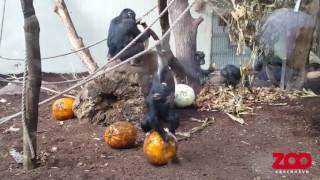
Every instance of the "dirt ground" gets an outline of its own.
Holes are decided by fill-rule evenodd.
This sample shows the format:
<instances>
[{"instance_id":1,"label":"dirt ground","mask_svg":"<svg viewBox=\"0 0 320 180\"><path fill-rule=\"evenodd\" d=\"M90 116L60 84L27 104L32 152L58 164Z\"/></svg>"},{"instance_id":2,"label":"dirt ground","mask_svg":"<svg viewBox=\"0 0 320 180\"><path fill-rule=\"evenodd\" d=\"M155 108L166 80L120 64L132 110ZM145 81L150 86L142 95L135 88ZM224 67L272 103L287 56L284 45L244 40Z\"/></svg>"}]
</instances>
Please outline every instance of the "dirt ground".
<instances>
[{"instance_id":1,"label":"dirt ground","mask_svg":"<svg viewBox=\"0 0 320 180\"><path fill-rule=\"evenodd\" d=\"M62 124L52 119L49 104L41 106L38 133L39 167L29 172L23 171L21 165L16 163L8 153L10 148L16 148L19 152L22 151L22 129L16 132L6 131L10 127L21 128L20 118L0 125L0 179L181 179L185 180L190 179L233 179L244 180L253 179L258 180L273 179L320 179L320 168L319 164L320 156L319 140L320 134L320 97L312 97L289 102L284 106L274 106L262 104L257 104L254 108L255 115L244 115L246 126L233 121L221 112L199 112L195 109L180 110L182 116L181 125L177 131L184 132L200 124L188 120L192 117L202 119L209 117L214 117L215 121L209 126L186 140L179 142L178 147L179 164L170 163L164 166L156 167L149 164L144 157L142 147L144 135L140 130L137 146L131 149L119 150L112 149L105 144L103 140L104 127L80 122L76 119L66 121ZM309 152L313 158L313 163L309 174L294 174L278 175L271 167L274 160L272 152ZM18 111L20 107L20 95L0 95L0 99L7 99L6 103L0 103L0 117L4 117ZM45 98L49 94L41 93L41 99Z\"/></svg>"}]
</instances>

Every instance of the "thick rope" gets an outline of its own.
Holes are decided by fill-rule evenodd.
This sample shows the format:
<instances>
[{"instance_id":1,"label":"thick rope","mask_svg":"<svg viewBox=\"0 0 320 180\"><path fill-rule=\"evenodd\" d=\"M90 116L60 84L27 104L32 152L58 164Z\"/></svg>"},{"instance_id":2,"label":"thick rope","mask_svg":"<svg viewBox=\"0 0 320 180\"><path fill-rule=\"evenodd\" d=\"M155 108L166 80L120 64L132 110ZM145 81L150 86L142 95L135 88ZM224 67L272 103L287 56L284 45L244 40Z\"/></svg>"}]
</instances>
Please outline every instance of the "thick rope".
<instances>
[{"instance_id":1,"label":"thick rope","mask_svg":"<svg viewBox=\"0 0 320 180\"><path fill-rule=\"evenodd\" d=\"M88 49L102 43L103 42L107 40L107 38L106 37L105 39L98 41L88 46L78 49L74 51L69 52L57 55L41 58L41 60L45 60L54 59L61 57L62 57L76 53L80 51L83 51L84 49ZM3 56L0 56L0 59L12 61L24 61L24 59L22 58L11 58Z\"/></svg>"},{"instance_id":2,"label":"thick rope","mask_svg":"<svg viewBox=\"0 0 320 180\"><path fill-rule=\"evenodd\" d=\"M23 84L23 81L10 81L0 77L0 81L3 82L5 82L15 84ZM51 92L57 94L61 92L57 91L56 91L52 89L50 89L46 87L41 86L41 90L42 88L43 90ZM72 98L74 98L76 97L71 95L65 94L64 95L64 96Z\"/></svg>"},{"instance_id":3,"label":"thick rope","mask_svg":"<svg viewBox=\"0 0 320 180\"><path fill-rule=\"evenodd\" d=\"M294 12L298 12L300 7L301 1L302 0L297 0L294 8Z\"/></svg>"},{"instance_id":4,"label":"thick rope","mask_svg":"<svg viewBox=\"0 0 320 180\"><path fill-rule=\"evenodd\" d=\"M66 89L58 94L51 97L45 100L40 102L39 105L41 105L51 101L52 100L68 92L93 80L97 77L103 74L113 70L134 59L139 57L153 49L158 45L159 45L164 38L166 38L176 25L191 8L195 3L197 1L195 1L189 5L179 16L168 30L156 44L146 50L143 51L125 60L114 66L107 69L105 69L102 73L101 70L106 67L104 66L92 74L90 74L87 78L80 82ZM21 112L18 112L14 114L0 119L0 124L1 124L5 122L17 117L17 116L21 115ZM170 7L168 3L167 8L163 10L163 12L159 15L163 15L166 10ZM171 0L170 5L175 1L176 0ZM160 16L156 19L158 19L162 16ZM114 58L110 59L113 60L113 59Z\"/></svg>"},{"instance_id":5,"label":"thick rope","mask_svg":"<svg viewBox=\"0 0 320 180\"><path fill-rule=\"evenodd\" d=\"M3 8L1 22L0 37L0 47L1 49L2 40L3 32L4 24L5 16L6 4L6 0L4 0L3 3Z\"/></svg>"},{"instance_id":6,"label":"thick rope","mask_svg":"<svg viewBox=\"0 0 320 180\"><path fill-rule=\"evenodd\" d=\"M80 81L84 79L85 78L81 78L79 79L75 79L60 81L52 82L44 81L43 80L41 84L46 85L50 85L65 84L72 83ZM0 81L3 82L11 83L16 84L23 84L23 81L14 81L3 78L0 77Z\"/></svg>"},{"instance_id":7,"label":"thick rope","mask_svg":"<svg viewBox=\"0 0 320 180\"><path fill-rule=\"evenodd\" d=\"M137 21L143 20L142 19L147 16L152 12L159 6L157 5L154 6L154 7L149 10L149 11L144 14L139 18L138 17Z\"/></svg>"},{"instance_id":8,"label":"thick rope","mask_svg":"<svg viewBox=\"0 0 320 180\"><path fill-rule=\"evenodd\" d=\"M25 64L23 79L23 86L22 101L21 105L22 109L22 118L23 134L27 137L25 137L30 150L32 159L35 157L35 153L34 148L31 141L30 135L28 131L28 127L26 121L26 95L27 91L26 86L27 77L28 73L27 58L26 59L24 64Z\"/></svg>"},{"instance_id":9,"label":"thick rope","mask_svg":"<svg viewBox=\"0 0 320 180\"><path fill-rule=\"evenodd\" d=\"M76 50L74 51L69 52L57 55L41 58L41 60L47 60L54 59L66 56L77 53L78 52L83 50L88 49L95 46L100 44L106 41L108 39L106 38L105 38L90 45ZM2 56L0 54L0 59L12 61L24 61L24 58L13 58ZM144 17L150 14L157 6L154 7L139 18L137 19L140 20ZM0 44L1 46L2 29L3 26L1 26L0 40ZM4 2L5 4L6 0ZM3 24L3 21L2 22Z\"/></svg>"}]
</instances>

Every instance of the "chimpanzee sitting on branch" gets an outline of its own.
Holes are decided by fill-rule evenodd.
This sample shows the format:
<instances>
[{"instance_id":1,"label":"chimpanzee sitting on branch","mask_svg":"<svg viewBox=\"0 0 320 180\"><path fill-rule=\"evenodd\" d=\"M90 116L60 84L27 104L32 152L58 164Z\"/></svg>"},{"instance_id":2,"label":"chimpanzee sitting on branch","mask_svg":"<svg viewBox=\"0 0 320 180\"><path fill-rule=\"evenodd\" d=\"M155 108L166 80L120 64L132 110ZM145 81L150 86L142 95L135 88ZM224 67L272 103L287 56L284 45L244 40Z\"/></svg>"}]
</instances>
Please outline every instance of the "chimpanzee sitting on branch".
<instances>
[{"instance_id":1,"label":"chimpanzee sitting on branch","mask_svg":"<svg viewBox=\"0 0 320 180\"><path fill-rule=\"evenodd\" d=\"M108 36L107 45L109 49L108 56L113 57L118 53L125 47L135 38L141 33L136 24L141 24L145 29L147 26L143 21L136 22L136 15L134 11L130 9L126 8L120 14L120 15L112 19L108 32ZM152 35L153 38L157 38L155 33L150 29L144 33L140 38L125 51L119 56L119 59L123 61L127 59L144 50L144 42Z\"/></svg>"},{"instance_id":2,"label":"chimpanzee sitting on branch","mask_svg":"<svg viewBox=\"0 0 320 180\"><path fill-rule=\"evenodd\" d=\"M168 124L169 131L169 135L176 139L174 135L176 130L179 125L179 115L174 110L174 98L175 86L173 74L168 66L169 54L165 51L162 50L161 45L157 45L158 65L158 69L154 76L154 80L153 80L151 89L146 99L147 112L143 122L141 122L141 128L146 132L153 130L157 131L164 140L168 142L168 137L164 131L163 124Z\"/></svg>"}]
</instances>

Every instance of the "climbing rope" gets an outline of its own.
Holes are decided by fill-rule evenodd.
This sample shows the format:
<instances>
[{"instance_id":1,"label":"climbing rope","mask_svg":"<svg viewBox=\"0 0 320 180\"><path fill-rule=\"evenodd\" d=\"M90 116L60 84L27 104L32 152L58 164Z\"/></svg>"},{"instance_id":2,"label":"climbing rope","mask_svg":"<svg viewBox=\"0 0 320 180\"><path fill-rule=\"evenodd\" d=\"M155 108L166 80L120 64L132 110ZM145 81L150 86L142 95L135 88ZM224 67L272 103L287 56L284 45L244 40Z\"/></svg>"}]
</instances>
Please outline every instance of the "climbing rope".
<instances>
[{"instance_id":1,"label":"climbing rope","mask_svg":"<svg viewBox=\"0 0 320 180\"><path fill-rule=\"evenodd\" d=\"M103 39L85 47L78 49L77 50L65 53L52 56L48 56L48 57L41 58L41 60L47 60L54 59L70 55L86 49L89 49L106 41L107 41L107 38L105 38ZM13 58L2 56L0 54L0 59L11 61L24 61L24 58ZM158 7L156 6L153 7L153 8L139 18L137 19L140 20L144 17L148 15ZM3 18L1 27L0 36L0 46L1 44L2 30L3 26L4 16L4 10L3 12ZM6 0L4 2L5 4Z\"/></svg>"},{"instance_id":2,"label":"climbing rope","mask_svg":"<svg viewBox=\"0 0 320 180\"><path fill-rule=\"evenodd\" d=\"M152 12L159 6L157 5L154 6L154 7L149 10L149 11L144 14L139 18L138 17L137 22L139 22L141 20L143 20L141 19L147 16Z\"/></svg>"},{"instance_id":3,"label":"climbing rope","mask_svg":"<svg viewBox=\"0 0 320 180\"><path fill-rule=\"evenodd\" d=\"M32 160L35 156L35 153L34 148L31 141L30 135L27 129L28 129L28 127L26 121L26 90L27 92L26 85L27 77L28 73L27 58L26 59L24 63L25 67L24 66L23 81L23 85L22 89L23 89L21 105L22 111L22 123L23 129L27 144L28 144L31 154Z\"/></svg>"},{"instance_id":4,"label":"climbing rope","mask_svg":"<svg viewBox=\"0 0 320 180\"><path fill-rule=\"evenodd\" d=\"M84 79L85 78L81 78L79 79L75 79L60 81L50 82L46 81L42 81L42 83L40 84L46 85L50 85L65 84L72 83L80 81ZM14 81L3 78L0 77L0 81L3 82L17 84L23 84L23 81Z\"/></svg>"},{"instance_id":5,"label":"climbing rope","mask_svg":"<svg viewBox=\"0 0 320 180\"><path fill-rule=\"evenodd\" d=\"M99 76L111 71L121 66L126 63L143 55L153 49L157 46L160 45L161 41L169 35L169 34L177 24L191 8L195 3L197 1L194 1L181 13L168 30L156 44L149 48L125 60L113 66L106 69L108 63L91 74L83 80L74 85L55 95L50 97L45 100L41 101L39 104L40 105L44 104L72 90L89 82L93 80ZM147 27L144 32L141 33L138 37L131 41L126 47L110 60L111 61L117 59L119 55L129 47L146 31L155 23L153 23ZM1 124L10 120L22 114L20 113L22 112L18 112L14 114L0 119L0 124ZM160 14L156 20L155 21L159 20L161 16L165 13L175 0L172 0L167 6Z\"/></svg>"},{"instance_id":6,"label":"climbing rope","mask_svg":"<svg viewBox=\"0 0 320 180\"><path fill-rule=\"evenodd\" d=\"M1 21L0 36L0 46L1 48L2 41L3 29L4 25L4 21L6 6L6 0L4 0L3 3L3 8Z\"/></svg>"},{"instance_id":7,"label":"climbing rope","mask_svg":"<svg viewBox=\"0 0 320 180\"><path fill-rule=\"evenodd\" d=\"M83 50L88 49L102 43L103 42L107 40L107 38L105 38L90 45L85 47L83 47L74 51L69 52L57 55L41 58L41 60L46 60L55 59L61 57L62 57L76 53ZM11 58L3 56L0 56L0 59L6 60L19 61L24 61L24 58Z\"/></svg>"}]
</instances>

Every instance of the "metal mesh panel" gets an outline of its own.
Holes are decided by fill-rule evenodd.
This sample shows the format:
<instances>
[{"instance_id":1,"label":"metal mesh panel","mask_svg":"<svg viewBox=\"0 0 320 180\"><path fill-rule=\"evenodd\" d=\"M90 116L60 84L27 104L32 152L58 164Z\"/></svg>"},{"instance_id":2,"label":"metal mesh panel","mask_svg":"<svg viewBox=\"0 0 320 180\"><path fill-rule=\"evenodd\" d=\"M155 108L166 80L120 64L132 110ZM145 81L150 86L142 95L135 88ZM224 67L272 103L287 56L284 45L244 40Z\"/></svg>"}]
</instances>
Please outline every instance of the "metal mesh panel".
<instances>
[{"instance_id":1,"label":"metal mesh panel","mask_svg":"<svg viewBox=\"0 0 320 180\"><path fill-rule=\"evenodd\" d=\"M229 39L227 30L223 26L219 26L219 17L215 15L213 17L213 27L212 50L211 48L212 53L212 57L211 57L216 68L219 69L223 68L224 66L228 64L232 64L238 66L239 66L241 62L248 61L250 57L250 52L247 52L243 55L236 56L236 50L237 46L235 44L231 44Z\"/></svg>"}]
</instances>

